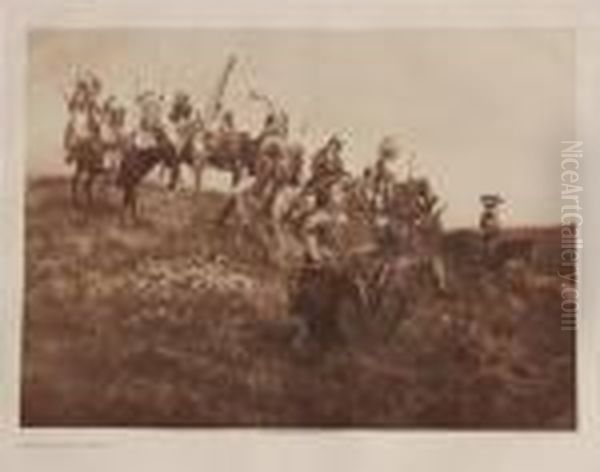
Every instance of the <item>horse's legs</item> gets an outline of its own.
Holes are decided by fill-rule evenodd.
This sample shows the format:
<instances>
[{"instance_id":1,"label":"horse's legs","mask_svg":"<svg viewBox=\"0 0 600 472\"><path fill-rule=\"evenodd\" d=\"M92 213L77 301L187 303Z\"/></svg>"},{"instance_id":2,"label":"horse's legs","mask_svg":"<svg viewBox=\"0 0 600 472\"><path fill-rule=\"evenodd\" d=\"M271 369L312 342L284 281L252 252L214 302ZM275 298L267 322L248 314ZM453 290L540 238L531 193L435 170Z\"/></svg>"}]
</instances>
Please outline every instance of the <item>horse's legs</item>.
<instances>
[{"instance_id":1,"label":"horse's legs","mask_svg":"<svg viewBox=\"0 0 600 472\"><path fill-rule=\"evenodd\" d=\"M278 249L273 238L272 229L269 221L265 221L261 222L257 222L254 232L254 237L261 260L269 264L277 260L277 251Z\"/></svg>"},{"instance_id":2,"label":"horse's legs","mask_svg":"<svg viewBox=\"0 0 600 472\"><path fill-rule=\"evenodd\" d=\"M180 169L178 164L174 164L171 169L171 176L169 182L167 186L168 190L172 190L170 191L176 190L177 185L179 180L179 177Z\"/></svg>"},{"instance_id":3,"label":"horse's legs","mask_svg":"<svg viewBox=\"0 0 600 472\"><path fill-rule=\"evenodd\" d=\"M133 186L125 186L123 189L123 196L121 214L121 223L125 224L127 221L128 212L134 222L137 218L136 211L136 199L135 190Z\"/></svg>"},{"instance_id":4,"label":"horse's legs","mask_svg":"<svg viewBox=\"0 0 600 472\"><path fill-rule=\"evenodd\" d=\"M231 187L235 189L237 187L241 180L243 175L243 169L240 164L236 163L233 168L232 171Z\"/></svg>"},{"instance_id":5,"label":"horse's legs","mask_svg":"<svg viewBox=\"0 0 600 472\"><path fill-rule=\"evenodd\" d=\"M92 169L88 169L86 178L84 182L84 189L86 200L87 206L90 207L93 205L93 184L96 176L96 172Z\"/></svg>"},{"instance_id":6,"label":"horse's legs","mask_svg":"<svg viewBox=\"0 0 600 472\"><path fill-rule=\"evenodd\" d=\"M216 219L217 226L223 226L226 224L238 205L237 199L240 198L236 195L232 195L228 200Z\"/></svg>"},{"instance_id":7,"label":"horse's legs","mask_svg":"<svg viewBox=\"0 0 600 472\"><path fill-rule=\"evenodd\" d=\"M130 195L129 189L127 187L123 187L122 190L122 204L120 212L120 220L122 225L125 225L126 221L126 214L129 207Z\"/></svg>"},{"instance_id":8,"label":"horse's legs","mask_svg":"<svg viewBox=\"0 0 600 472\"><path fill-rule=\"evenodd\" d=\"M194 178L194 192L197 194L201 191L203 172L204 174L205 161L204 157L198 157L193 164Z\"/></svg>"},{"instance_id":9,"label":"horse's legs","mask_svg":"<svg viewBox=\"0 0 600 472\"><path fill-rule=\"evenodd\" d=\"M180 167L181 163L178 159L174 159L174 160L170 162L162 165L168 165L171 171L170 175L170 179L167 186L168 190L176 190L180 177Z\"/></svg>"},{"instance_id":10,"label":"horse's legs","mask_svg":"<svg viewBox=\"0 0 600 472\"><path fill-rule=\"evenodd\" d=\"M158 167L158 176L159 182L163 183L165 180L165 172L167 171L167 167L166 164L162 163L160 163Z\"/></svg>"},{"instance_id":11,"label":"horse's legs","mask_svg":"<svg viewBox=\"0 0 600 472\"><path fill-rule=\"evenodd\" d=\"M137 189L133 186L130 191L130 198L131 212L133 220L136 224L139 220L138 210L137 193Z\"/></svg>"},{"instance_id":12,"label":"horse's legs","mask_svg":"<svg viewBox=\"0 0 600 472\"><path fill-rule=\"evenodd\" d=\"M271 227L273 242L273 256L277 263L283 260L285 256L286 246L284 234L283 230L281 226L281 221L276 218L274 218L271 223L272 227Z\"/></svg>"},{"instance_id":13,"label":"horse's legs","mask_svg":"<svg viewBox=\"0 0 600 472\"><path fill-rule=\"evenodd\" d=\"M80 164L76 163L75 171L71 180L71 196L72 202L75 207L79 206L78 196L78 192L79 182L81 175L81 169Z\"/></svg>"}]
</instances>

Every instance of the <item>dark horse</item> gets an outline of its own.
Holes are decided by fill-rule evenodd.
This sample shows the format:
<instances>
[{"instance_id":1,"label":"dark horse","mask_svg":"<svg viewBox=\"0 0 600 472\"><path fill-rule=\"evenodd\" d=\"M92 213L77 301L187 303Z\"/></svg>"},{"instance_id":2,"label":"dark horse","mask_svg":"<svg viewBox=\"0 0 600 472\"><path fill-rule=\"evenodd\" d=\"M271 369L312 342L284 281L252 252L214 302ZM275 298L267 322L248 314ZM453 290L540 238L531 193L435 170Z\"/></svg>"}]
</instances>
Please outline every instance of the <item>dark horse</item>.
<instances>
[{"instance_id":1,"label":"dark horse","mask_svg":"<svg viewBox=\"0 0 600 472\"><path fill-rule=\"evenodd\" d=\"M246 132L236 131L223 133L213 132L202 129L198 129L187 137L176 159L176 163L172 168L172 177L169 185L172 189L178 184L180 172L180 165L185 164L193 170L195 178L195 190L200 191L203 173L207 166L223 171L231 173L231 187L236 187L245 174L254 175L256 159L259 146L258 140L254 139Z\"/></svg>"},{"instance_id":2,"label":"dark horse","mask_svg":"<svg viewBox=\"0 0 600 472\"><path fill-rule=\"evenodd\" d=\"M82 181L88 207L93 203L93 185L95 180L103 171L103 146L100 136L100 120L91 105L83 105L74 110L65 130L63 139L64 147L67 152L65 160L67 164L74 164L75 168L71 183L71 195L73 203L76 207L80 206L79 192Z\"/></svg>"},{"instance_id":3,"label":"dark horse","mask_svg":"<svg viewBox=\"0 0 600 472\"><path fill-rule=\"evenodd\" d=\"M139 148L130 143L125 151L119 167L116 180L116 184L123 192L123 212L122 216L125 217L128 210L134 220L138 220L137 197L137 193L139 185L146 176L160 163L171 170L171 180L168 188L174 188L178 169L176 149L166 136L158 133L156 145L148 148Z\"/></svg>"},{"instance_id":4,"label":"dark horse","mask_svg":"<svg viewBox=\"0 0 600 472\"><path fill-rule=\"evenodd\" d=\"M96 178L103 173L102 154L103 154L102 145L99 140L90 139L81 142L71 148L68 153L67 158L68 163L74 162L75 170L71 182L71 194L73 203L76 207L80 207L80 200L79 196L81 183L83 183L83 189L87 205L91 206L93 202L93 188Z\"/></svg>"}]
</instances>

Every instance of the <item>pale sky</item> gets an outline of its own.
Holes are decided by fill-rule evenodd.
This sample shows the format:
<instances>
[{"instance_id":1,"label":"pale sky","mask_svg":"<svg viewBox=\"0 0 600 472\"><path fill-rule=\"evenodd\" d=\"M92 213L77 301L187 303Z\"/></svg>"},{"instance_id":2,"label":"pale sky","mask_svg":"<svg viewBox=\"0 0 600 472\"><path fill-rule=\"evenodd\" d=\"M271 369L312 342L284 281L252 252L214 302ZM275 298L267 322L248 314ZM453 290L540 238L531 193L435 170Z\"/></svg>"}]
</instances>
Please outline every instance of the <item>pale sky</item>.
<instances>
[{"instance_id":1,"label":"pale sky","mask_svg":"<svg viewBox=\"0 0 600 472\"><path fill-rule=\"evenodd\" d=\"M451 226L476 224L480 210L479 194L499 191L510 203L506 216L508 224L546 224L560 221L560 163L561 141L575 139L575 94L574 37L569 30L337 30L68 30L36 31L30 34L28 66L28 171L30 175L69 172L62 159L61 143L66 114L62 91L69 83L74 67L91 68L102 78L106 92L116 94L124 103L130 103L137 90L158 88L168 95L180 88L190 92L201 105L210 94L229 54L234 53L240 58L225 99L226 106L233 109L240 124L257 133L265 111L247 97L252 87L275 98L290 114L294 134L312 150L335 131L346 140L346 158L355 171L375 160L377 144L384 135L402 133L418 153L417 173L429 175L447 207L445 221Z\"/></svg>"}]
</instances>

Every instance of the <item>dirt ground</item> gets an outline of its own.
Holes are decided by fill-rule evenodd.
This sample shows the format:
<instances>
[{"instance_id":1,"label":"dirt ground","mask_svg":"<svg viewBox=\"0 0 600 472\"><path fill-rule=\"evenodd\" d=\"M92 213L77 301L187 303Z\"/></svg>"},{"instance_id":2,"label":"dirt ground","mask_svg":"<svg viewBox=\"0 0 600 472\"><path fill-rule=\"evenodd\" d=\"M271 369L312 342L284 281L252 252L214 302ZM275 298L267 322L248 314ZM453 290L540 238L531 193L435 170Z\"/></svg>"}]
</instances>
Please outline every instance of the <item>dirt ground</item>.
<instances>
[{"instance_id":1,"label":"dirt ground","mask_svg":"<svg viewBox=\"0 0 600 472\"><path fill-rule=\"evenodd\" d=\"M151 186L141 190L143 225L121 226L113 204L104 204L87 217L70 208L67 180L50 177L29 183L26 200L26 293L23 341L22 422L28 426L231 426L393 427L507 429L567 429L575 427L574 332L561 330L561 279L527 266L515 271L469 276L457 270L448 292L412 297L410 308L385 341L320 347L298 341L296 320L290 315L286 271L236 254L213 222L224 200L217 193L171 194Z\"/></svg>"}]
</instances>

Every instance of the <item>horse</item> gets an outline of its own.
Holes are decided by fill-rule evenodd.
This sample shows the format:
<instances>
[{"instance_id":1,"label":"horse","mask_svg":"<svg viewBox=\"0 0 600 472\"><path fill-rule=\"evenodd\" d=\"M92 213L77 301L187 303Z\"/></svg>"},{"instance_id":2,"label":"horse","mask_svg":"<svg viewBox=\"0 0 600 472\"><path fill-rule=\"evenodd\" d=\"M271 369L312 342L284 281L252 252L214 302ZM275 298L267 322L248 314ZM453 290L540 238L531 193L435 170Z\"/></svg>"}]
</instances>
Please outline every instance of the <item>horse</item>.
<instances>
[{"instance_id":1,"label":"horse","mask_svg":"<svg viewBox=\"0 0 600 472\"><path fill-rule=\"evenodd\" d=\"M180 175L180 165L184 164L190 167L194 173L195 187L196 193L201 190L204 171L208 167L231 173L231 187L235 189L245 175L253 176L259 146L258 141L245 131L211 131L206 129L201 125L196 125L184 140L177 155L176 165L169 186L174 189L178 183Z\"/></svg>"},{"instance_id":2,"label":"horse","mask_svg":"<svg viewBox=\"0 0 600 472\"><path fill-rule=\"evenodd\" d=\"M105 184L112 184L115 178L119 163L122 158L127 139L124 129L126 112L123 107L98 110L93 103L71 108L71 117L64 132L64 146L67 151L66 160L67 164L75 163L75 170L71 184L72 199L75 206L79 207L79 189L82 178L88 207L93 203L93 187L97 177L106 176Z\"/></svg>"},{"instance_id":3,"label":"horse","mask_svg":"<svg viewBox=\"0 0 600 472\"><path fill-rule=\"evenodd\" d=\"M129 142L124 150L122 159L119 165L116 178L116 186L122 190L122 218L124 222L128 210L134 221L138 220L137 196L138 188L143 180L157 165L161 163L171 170L171 182L175 182L175 176L178 166L176 149L172 142L165 136L158 132L155 146L143 147L136 146L134 142Z\"/></svg>"},{"instance_id":4,"label":"horse","mask_svg":"<svg viewBox=\"0 0 600 472\"><path fill-rule=\"evenodd\" d=\"M443 292L447 290L447 267L444 246L444 231L442 221L442 215L445 210L445 205L441 205L437 196L433 193L429 181L424 178L410 178L405 181L395 183L392 187L388 208L383 215L374 218L374 233L381 255L388 260L407 260L417 264L418 268L429 275L431 280L435 281L434 286Z\"/></svg>"},{"instance_id":5,"label":"horse","mask_svg":"<svg viewBox=\"0 0 600 472\"><path fill-rule=\"evenodd\" d=\"M86 197L87 205L91 206L93 202L93 185L96 178L103 170L103 147L100 135L100 118L94 111L92 103L72 110L70 119L64 132L63 143L67 153L64 161L68 164L74 164L75 168L71 181L71 197L74 207L80 207L79 194L79 188L83 179L83 187Z\"/></svg>"},{"instance_id":6,"label":"horse","mask_svg":"<svg viewBox=\"0 0 600 472\"><path fill-rule=\"evenodd\" d=\"M370 244L343 244L332 255L315 260L309 257L298 269L289 292L291 314L304 321L306 339L318 342L323 348L328 345L382 342L392 341L394 334L404 321L411 316L412 309L422 296L447 291L445 269L442 250L443 232L441 221L441 209L419 201L428 192L428 182L423 180L398 183L394 188L394 208L400 204L398 221L391 221L390 240L381 239ZM339 202L349 218L345 233L354 233L359 222L375 225L375 218L365 219L364 211L368 209L367 202L361 202L361 182L349 179L339 185ZM422 208L415 212L416 205Z\"/></svg>"}]
</instances>

